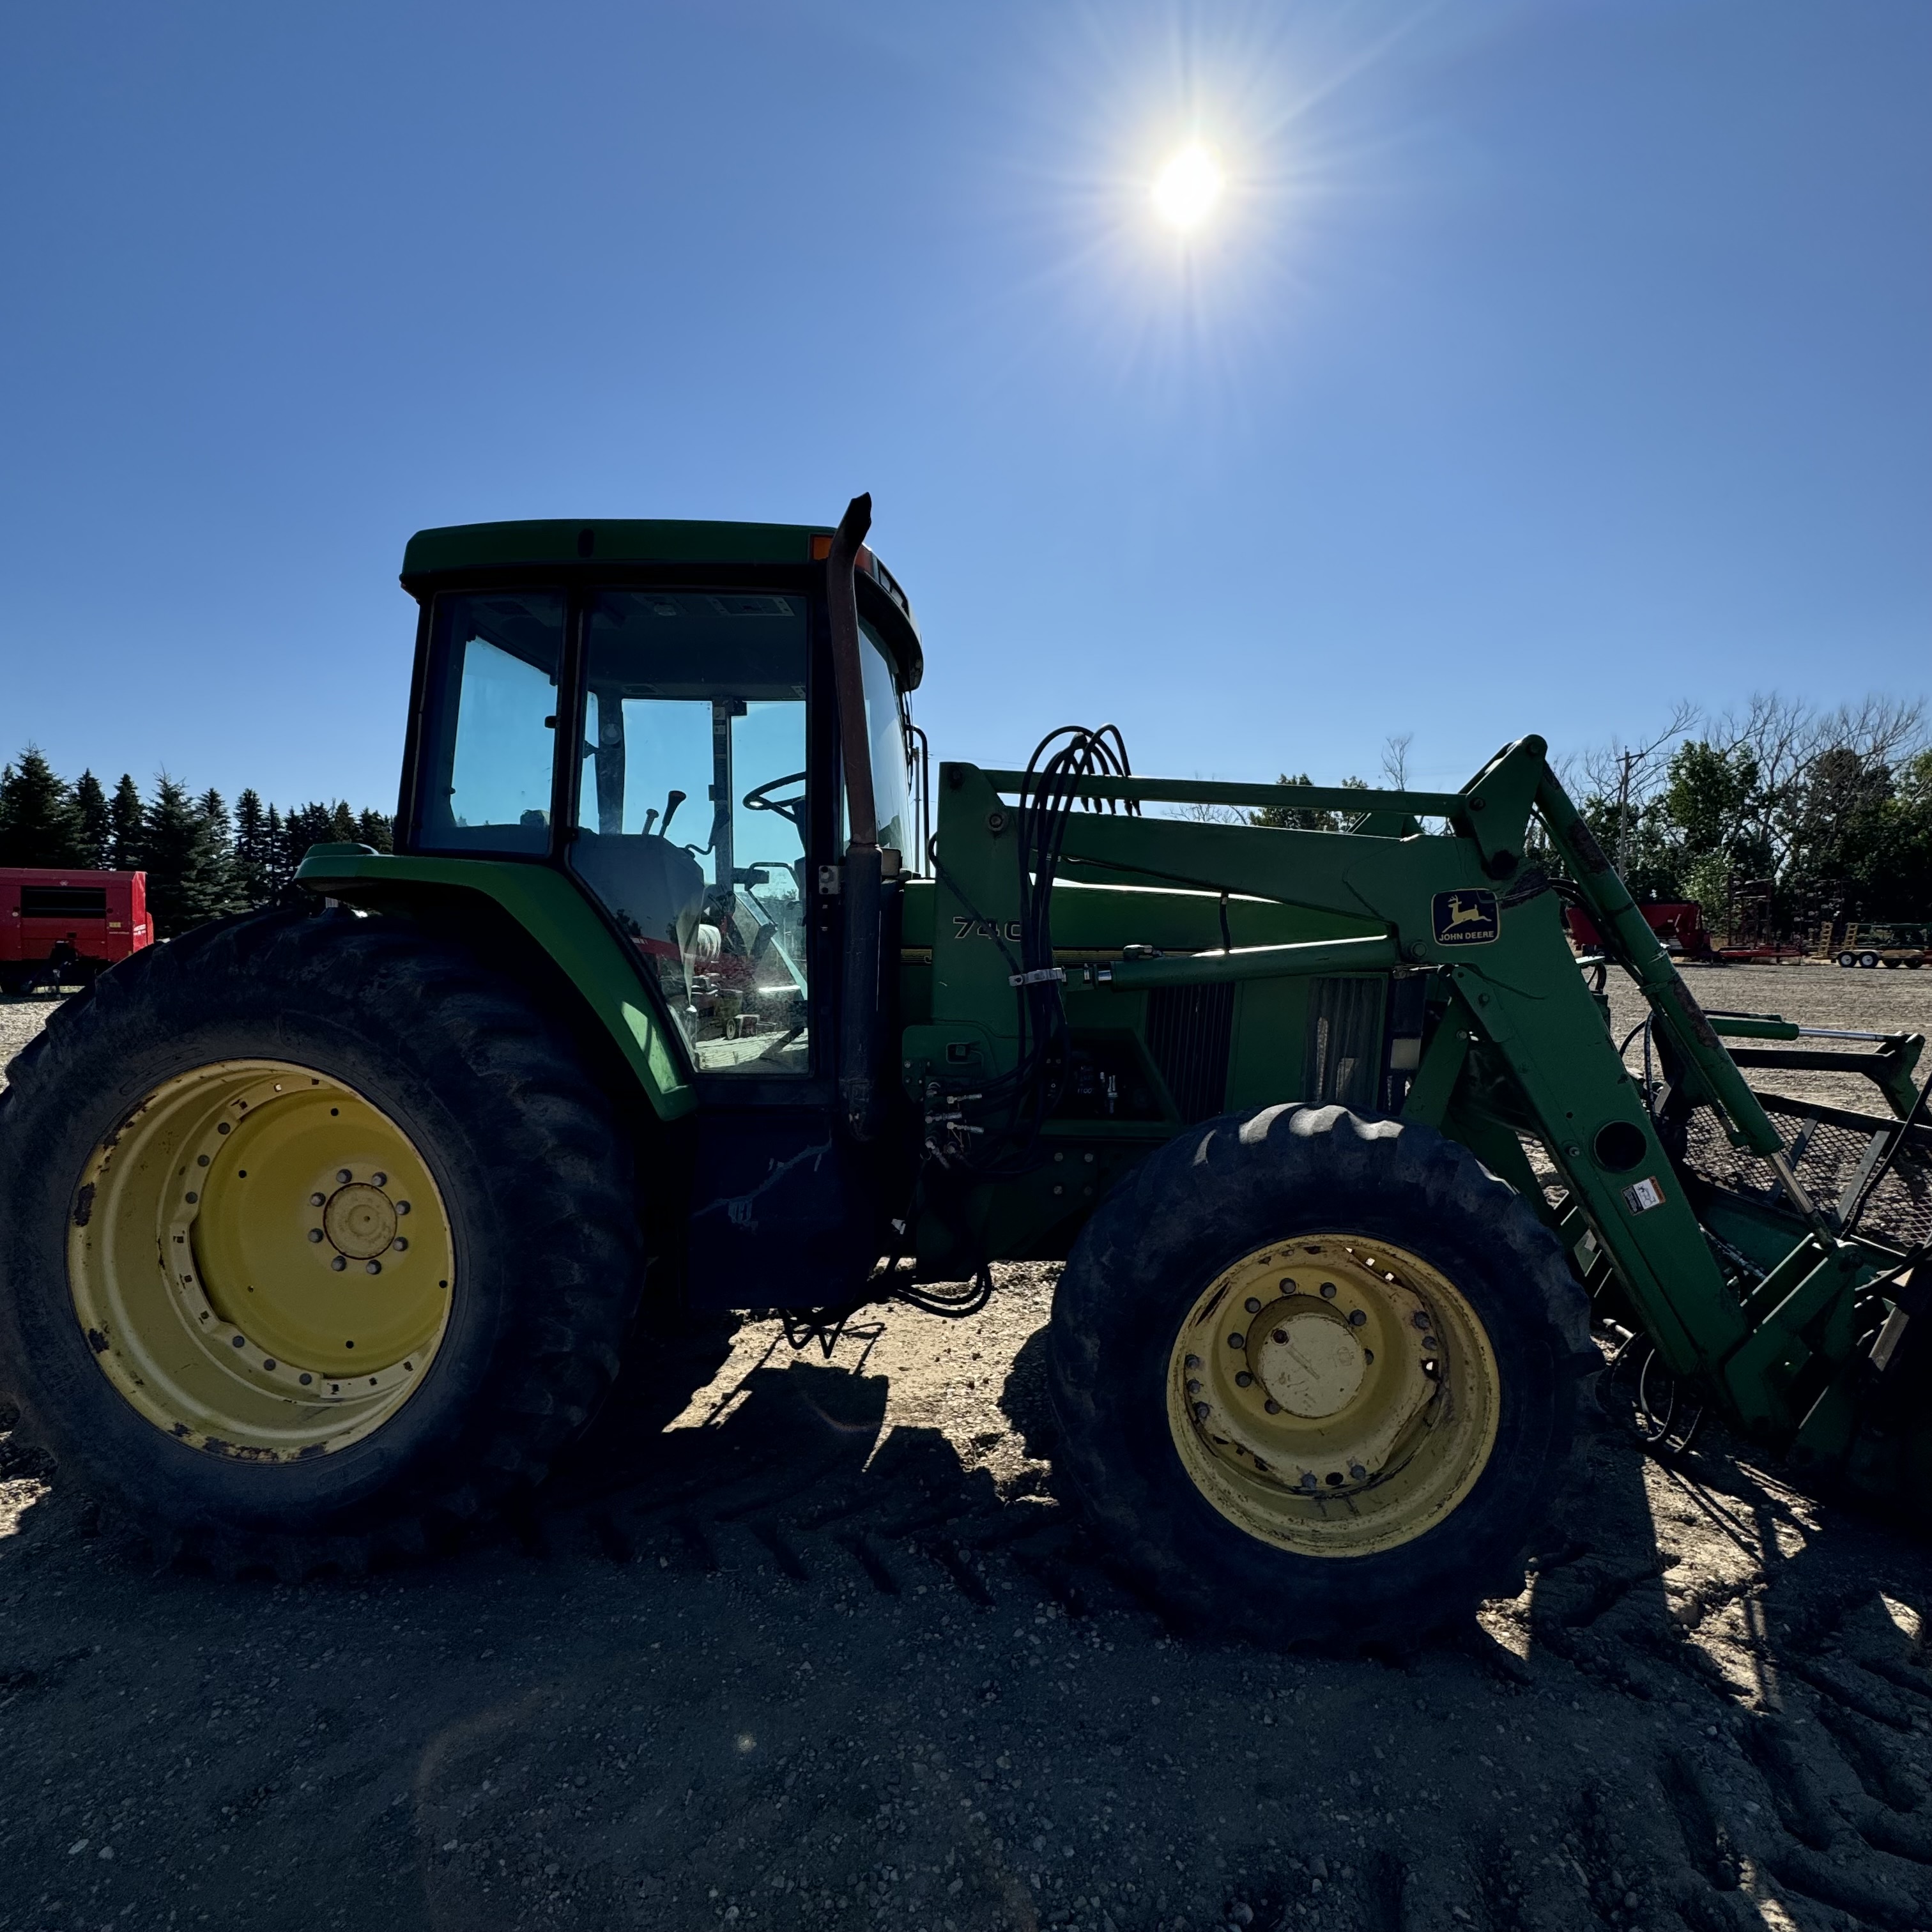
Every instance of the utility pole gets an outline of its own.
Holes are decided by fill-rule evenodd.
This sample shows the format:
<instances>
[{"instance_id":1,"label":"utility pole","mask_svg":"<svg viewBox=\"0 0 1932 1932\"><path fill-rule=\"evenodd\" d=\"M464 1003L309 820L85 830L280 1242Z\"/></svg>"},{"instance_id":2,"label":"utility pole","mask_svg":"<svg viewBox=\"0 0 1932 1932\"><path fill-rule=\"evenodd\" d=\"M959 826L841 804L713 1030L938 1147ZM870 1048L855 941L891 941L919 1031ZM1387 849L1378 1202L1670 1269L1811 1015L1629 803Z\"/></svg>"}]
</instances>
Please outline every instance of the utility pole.
<instances>
[{"instance_id":1,"label":"utility pole","mask_svg":"<svg viewBox=\"0 0 1932 1932\"><path fill-rule=\"evenodd\" d=\"M1626 748L1619 754L1621 773L1618 803L1616 842L1615 862L1619 878L1627 874L1627 856L1629 837L1628 809L1632 770L1638 754Z\"/></svg>"}]
</instances>

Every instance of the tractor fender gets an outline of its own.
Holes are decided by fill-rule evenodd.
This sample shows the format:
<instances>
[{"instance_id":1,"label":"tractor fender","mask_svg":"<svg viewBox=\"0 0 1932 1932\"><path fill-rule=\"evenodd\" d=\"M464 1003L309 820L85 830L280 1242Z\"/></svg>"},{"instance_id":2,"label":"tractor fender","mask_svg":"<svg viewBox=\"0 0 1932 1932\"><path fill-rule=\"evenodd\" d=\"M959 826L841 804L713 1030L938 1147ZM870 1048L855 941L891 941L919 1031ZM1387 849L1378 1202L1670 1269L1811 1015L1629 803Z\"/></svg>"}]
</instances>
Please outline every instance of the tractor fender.
<instances>
[{"instance_id":1,"label":"tractor fender","mask_svg":"<svg viewBox=\"0 0 1932 1932\"><path fill-rule=\"evenodd\" d=\"M574 1010L580 1045L641 1096L657 1120L669 1123L693 1112L698 1100L672 1036L672 1025L605 919L572 879L554 866L524 862L377 854L363 847L314 847L294 882L303 891L371 913L406 915L476 946L494 968L530 982L538 993L565 1000Z\"/></svg>"}]
</instances>

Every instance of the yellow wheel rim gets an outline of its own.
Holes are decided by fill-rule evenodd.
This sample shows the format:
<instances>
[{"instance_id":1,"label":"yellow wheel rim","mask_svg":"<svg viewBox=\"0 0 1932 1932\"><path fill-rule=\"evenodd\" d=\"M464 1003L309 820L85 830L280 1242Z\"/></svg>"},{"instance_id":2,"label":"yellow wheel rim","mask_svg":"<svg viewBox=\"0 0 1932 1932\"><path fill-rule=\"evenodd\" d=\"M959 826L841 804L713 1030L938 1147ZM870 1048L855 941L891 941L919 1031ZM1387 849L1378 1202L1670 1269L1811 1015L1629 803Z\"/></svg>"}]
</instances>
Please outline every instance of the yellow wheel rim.
<instances>
[{"instance_id":1,"label":"yellow wheel rim","mask_svg":"<svg viewBox=\"0 0 1932 1932\"><path fill-rule=\"evenodd\" d=\"M126 1401L155 1426L193 1446L248 1460L287 1461L340 1450L386 1424L418 1388L448 1325L455 1274L452 1236L443 1200L419 1152L394 1121L342 1082L297 1064L248 1059L211 1064L160 1085L90 1155L68 1236L69 1282L76 1314L99 1366Z\"/></svg>"},{"instance_id":2,"label":"yellow wheel rim","mask_svg":"<svg viewBox=\"0 0 1932 1932\"><path fill-rule=\"evenodd\" d=\"M1299 1555L1360 1556L1412 1541L1444 1520L1468 1495L1487 1464L1496 1436L1500 1382L1492 1346L1474 1310L1442 1274L1408 1251L1358 1235L1320 1233L1256 1250L1217 1276L1195 1301L1173 1343L1166 1387L1170 1428L1184 1467L1200 1492L1225 1517L1258 1539Z\"/></svg>"}]
</instances>

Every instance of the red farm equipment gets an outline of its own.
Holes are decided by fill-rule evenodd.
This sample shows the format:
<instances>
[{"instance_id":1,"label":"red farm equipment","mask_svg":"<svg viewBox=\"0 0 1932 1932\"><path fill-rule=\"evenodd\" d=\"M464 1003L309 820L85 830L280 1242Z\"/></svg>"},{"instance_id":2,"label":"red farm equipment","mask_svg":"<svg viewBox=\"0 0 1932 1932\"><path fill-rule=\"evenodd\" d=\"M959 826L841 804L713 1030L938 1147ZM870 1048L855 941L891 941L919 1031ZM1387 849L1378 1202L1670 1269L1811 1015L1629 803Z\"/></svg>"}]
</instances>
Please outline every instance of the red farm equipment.
<instances>
[{"instance_id":1,"label":"red farm equipment","mask_svg":"<svg viewBox=\"0 0 1932 1932\"><path fill-rule=\"evenodd\" d=\"M1710 962L1713 951L1698 902L1638 902L1636 909L1671 958L1682 962ZM1593 954L1603 951L1603 939L1588 914L1576 906L1565 908L1566 928L1572 944L1580 952Z\"/></svg>"},{"instance_id":2,"label":"red farm equipment","mask_svg":"<svg viewBox=\"0 0 1932 1932\"><path fill-rule=\"evenodd\" d=\"M152 931L146 904L146 874L141 871L0 868L0 992L17 994L42 988L52 992L64 984L88 985L105 967L152 944Z\"/></svg>"}]
</instances>

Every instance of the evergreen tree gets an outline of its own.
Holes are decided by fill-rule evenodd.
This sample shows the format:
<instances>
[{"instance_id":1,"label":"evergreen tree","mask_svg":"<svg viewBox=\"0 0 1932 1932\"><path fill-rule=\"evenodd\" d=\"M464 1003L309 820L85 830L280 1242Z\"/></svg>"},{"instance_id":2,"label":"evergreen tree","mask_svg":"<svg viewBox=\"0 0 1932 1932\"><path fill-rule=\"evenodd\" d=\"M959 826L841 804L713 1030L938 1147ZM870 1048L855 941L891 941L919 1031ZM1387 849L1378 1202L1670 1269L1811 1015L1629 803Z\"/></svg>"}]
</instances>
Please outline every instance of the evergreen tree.
<instances>
[{"instance_id":1,"label":"evergreen tree","mask_svg":"<svg viewBox=\"0 0 1932 1932\"><path fill-rule=\"evenodd\" d=\"M77 850L82 863L92 868L105 868L111 864L112 830L107 797L99 779L88 769L74 784L72 796L77 824Z\"/></svg>"},{"instance_id":2,"label":"evergreen tree","mask_svg":"<svg viewBox=\"0 0 1932 1932\"><path fill-rule=\"evenodd\" d=\"M334 810L326 804L312 802L288 812L285 824L286 876L292 876L313 844L334 842L340 836L354 837L352 820L346 834L338 834Z\"/></svg>"},{"instance_id":3,"label":"evergreen tree","mask_svg":"<svg viewBox=\"0 0 1932 1932\"><path fill-rule=\"evenodd\" d=\"M237 896L252 907L268 904L274 893L271 841L272 832L279 830L279 816L271 812L266 815L259 794L250 788L238 794L235 814L234 880Z\"/></svg>"},{"instance_id":4,"label":"evergreen tree","mask_svg":"<svg viewBox=\"0 0 1932 1932\"><path fill-rule=\"evenodd\" d=\"M199 802L199 808L224 848L232 848L232 832L229 814L224 801L218 790L212 788L203 794Z\"/></svg>"},{"instance_id":5,"label":"evergreen tree","mask_svg":"<svg viewBox=\"0 0 1932 1932\"><path fill-rule=\"evenodd\" d=\"M329 838L336 842L356 842L358 838L358 830L356 817L345 800L338 800L331 814Z\"/></svg>"},{"instance_id":6,"label":"evergreen tree","mask_svg":"<svg viewBox=\"0 0 1932 1932\"><path fill-rule=\"evenodd\" d=\"M114 869L138 869L143 862L146 818L146 807L130 774L122 774L108 804L110 830L109 862Z\"/></svg>"},{"instance_id":7,"label":"evergreen tree","mask_svg":"<svg viewBox=\"0 0 1932 1932\"><path fill-rule=\"evenodd\" d=\"M53 868L82 865L80 824L69 787L56 774L40 749L30 744L23 751L17 764L0 770L0 865Z\"/></svg>"},{"instance_id":8,"label":"evergreen tree","mask_svg":"<svg viewBox=\"0 0 1932 1932\"><path fill-rule=\"evenodd\" d=\"M158 937L172 938L198 924L235 909L229 854L201 804L190 800L182 784L163 772L158 779L156 795L146 812L143 830L144 862L148 874L148 903Z\"/></svg>"},{"instance_id":9,"label":"evergreen tree","mask_svg":"<svg viewBox=\"0 0 1932 1932\"><path fill-rule=\"evenodd\" d=\"M367 808L358 815L356 835L358 840L382 854L393 850L393 821L389 815Z\"/></svg>"},{"instance_id":10,"label":"evergreen tree","mask_svg":"<svg viewBox=\"0 0 1932 1932\"><path fill-rule=\"evenodd\" d=\"M286 825L278 808L272 806L268 808L266 831L265 862L271 896L279 892L289 878L288 837Z\"/></svg>"}]
</instances>

